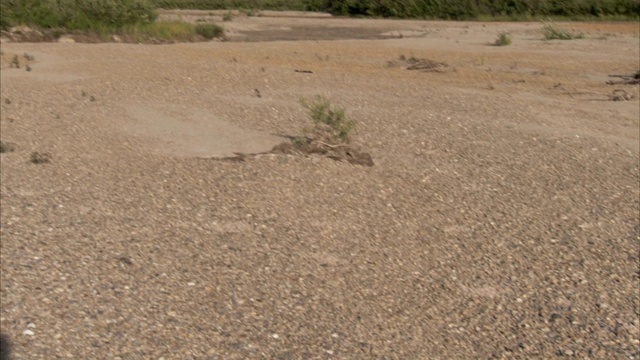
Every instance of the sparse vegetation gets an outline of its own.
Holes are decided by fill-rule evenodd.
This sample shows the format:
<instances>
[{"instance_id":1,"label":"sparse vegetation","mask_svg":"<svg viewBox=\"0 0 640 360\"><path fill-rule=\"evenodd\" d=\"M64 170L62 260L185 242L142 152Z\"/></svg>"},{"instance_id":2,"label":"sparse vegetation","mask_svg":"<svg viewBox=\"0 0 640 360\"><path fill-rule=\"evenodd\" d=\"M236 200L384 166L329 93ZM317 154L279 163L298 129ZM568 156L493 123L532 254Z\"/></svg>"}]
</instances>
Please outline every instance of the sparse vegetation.
<instances>
[{"instance_id":1,"label":"sparse vegetation","mask_svg":"<svg viewBox=\"0 0 640 360\"><path fill-rule=\"evenodd\" d=\"M98 28L119 28L126 25L137 24L148 24L153 22L157 17L154 3L149 0L103 0L87 1L65 0L2 0L2 24L4 28L17 24L25 24L31 26L35 26L45 29L62 28L80 30L88 30Z\"/></svg>"},{"instance_id":2,"label":"sparse vegetation","mask_svg":"<svg viewBox=\"0 0 640 360\"><path fill-rule=\"evenodd\" d=\"M501 32L498 37L493 44L495 46L507 46L512 44L512 41L510 36L509 33L505 32Z\"/></svg>"},{"instance_id":3,"label":"sparse vegetation","mask_svg":"<svg viewBox=\"0 0 640 360\"><path fill-rule=\"evenodd\" d=\"M233 19L233 15L231 11L228 11L223 15L222 20L225 22L231 21Z\"/></svg>"},{"instance_id":4,"label":"sparse vegetation","mask_svg":"<svg viewBox=\"0 0 640 360\"><path fill-rule=\"evenodd\" d=\"M566 40L579 39L584 38L584 34L580 33L574 33L571 31L566 29L559 26L554 23L546 23L543 27L543 35L545 40Z\"/></svg>"},{"instance_id":5,"label":"sparse vegetation","mask_svg":"<svg viewBox=\"0 0 640 360\"><path fill-rule=\"evenodd\" d=\"M171 41L192 41L202 39L210 39L214 37L223 35L223 30L219 25L211 24L196 25L177 21L156 22L157 16L154 3L150 0L103 0L87 1L65 0L4 0L0 2L1 10L1 25L4 30L19 23L42 30L44 37L58 39L65 33L78 34L97 34L99 39L106 41L111 40L115 34L122 36L126 41L143 42L153 39Z\"/></svg>"},{"instance_id":6,"label":"sparse vegetation","mask_svg":"<svg viewBox=\"0 0 640 360\"><path fill-rule=\"evenodd\" d=\"M640 17L640 3L636 0L542 0L538 1L526 0L460 0L452 1L426 0L264 0L153 0L158 7L165 8L199 9L208 10L233 9L317 11L331 13L335 15L366 16L399 18L452 19L462 20L471 19L530 20L543 17L556 17L575 20L597 19L612 20L636 19Z\"/></svg>"},{"instance_id":7,"label":"sparse vegetation","mask_svg":"<svg viewBox=\"0 0 640 360\"><path fill-rule=\"evenodd\" d=\"M302 99L301 104L308 109L314 127L308 131L311 137L319 140L336 141L346 143L350 142L350 134L355 128L356 122L346 117L346 110L342 108L337 108L333 107L328 99L317 94L312 100Z\"/></svg>"},{"instance_id":8,"label":"sparse vegetation","mask_svg":"<svg viewBox=\"0 0 640 360\"><path fill-rule=\"evenodd\" d=\"M195 26L195 32L206 39L210 40L216 37L221 37L224 33L224 29L220 26L216 24L210 23L212 24L199 24Z\"/></svg>"},{"instance_id":9,"label":"sparse vegetation","mask_svg":"<svg viewBox=\"0 0 640 360\"><path fill-rule=\"evenodd\" d=\"M222 36L224 32L223 28L215 24L194 24L178 21L159 21L149 24L137 24L124 27L118 32L123 38L139 42L145 42L152 39L167 41L193 41L200 37L209 40L215 37Z\"/></svg>"}]
</instances>

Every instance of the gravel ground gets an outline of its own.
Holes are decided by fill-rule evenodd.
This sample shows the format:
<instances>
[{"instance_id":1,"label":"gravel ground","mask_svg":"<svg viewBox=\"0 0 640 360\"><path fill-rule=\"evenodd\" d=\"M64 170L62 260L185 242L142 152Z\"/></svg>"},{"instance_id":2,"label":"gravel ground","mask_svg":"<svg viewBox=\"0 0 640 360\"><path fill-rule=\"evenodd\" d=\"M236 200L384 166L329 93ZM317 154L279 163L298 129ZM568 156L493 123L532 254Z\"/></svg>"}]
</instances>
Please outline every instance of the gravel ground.
<instances>
[{"instance_id":1,"label":"gravel ground","mask_svg":"<svg viewBox=\"0 0 640 360\"><path fill-rule=\"evenodd\" d=\"M427 359L524 358L640 359L639 304L640 199L638 86L606 86L607 74L636 72L639 49L637 24L578 24L589 36L585 40L541 42L540 24L416 22L332 19L330 24L396 33L395 39L244 42L160 45L100 44L2 44L1 138L16 148L1 155L1 327L14 343L14 359ZM203 134L235 151L240 129L266 140L273 134L299 135L308 118L298 99L324 94L358 123L353 145L371 153L376 166L357 166L317 156L264 156L233 162L199 158ZM240 18L224 25L246 37L280 21L283 30L325 25L322 19ZM410 71L395 64L401 55L443 62L451 69L445 72ZM33 54L30 72L8 67L13 55ZM515 44L503 48L488 46L500 31L510 31ZM622 88L634 97L629 101L608 101L612 88ZM33 152L50 155L49 163L31 163ZM212 120L229 128L221 136L207 126Z\"/></svg>"}]
</instances>

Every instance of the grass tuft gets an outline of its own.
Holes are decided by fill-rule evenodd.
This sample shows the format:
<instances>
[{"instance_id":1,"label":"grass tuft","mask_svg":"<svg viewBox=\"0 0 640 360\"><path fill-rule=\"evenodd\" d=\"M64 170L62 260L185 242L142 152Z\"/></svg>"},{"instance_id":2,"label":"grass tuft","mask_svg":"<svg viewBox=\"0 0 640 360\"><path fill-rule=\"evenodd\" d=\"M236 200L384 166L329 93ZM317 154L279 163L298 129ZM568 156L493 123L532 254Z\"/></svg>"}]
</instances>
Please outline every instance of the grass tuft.
<instances>
[{"instance_id":1,"label":"grass tuft","mask_svg":"<svg viewBox=\"0 0 640 360\"><path fill-rule=\"evenodd\" d=\"M220 25L214 24L193 24L180 21L159 21L149 24L138 24L126 26L121 29L115 31L122 34L125 38L134 39L138 42L145 42L151 39L155 39L165 41L193 41L198 40L198 37L204 38L210 40L216 37L220 37L224 36L224 29ZM111 32L107 30L103 33L108 35Z\"/></svg>"},{"instance_id":2,"label":"grass tuft","mask_svg":"<svg viewBox=\"0 0 640 360\"><path fill-rule=\"evenodd\" d=\"M194 25L178 21L160 21L149 24L137 24L126 26L122 29L122 34L136 37L141 42L145 41L151 38L163 40L172 40L183 41L188 40L195 35Z\"/></svg>"},{"instance_id":3,"label":"grass tuft","mask_svg":"<svg viewBox=\"0 0 640 360\"><path fill-rule=\"evenodd\" d=\"M224 29L220 25L214 24L199 24L195 26L195 32L199 35L203 37L208 40L210 40L216 37L222 37L224 34Z\"/></svg>"},{"instance_id":4,"label":"grass tuft","mask_svg":"<svg viewBox=\"0 0 640 360\"><path fill-rule=\"evenodd\" d=\"M507 46L512 44L512 41L510 36L509 33L503 32L501 33L500 33L498 37L493 44L495 46Z\"/></svg>"},{"instance_id":5,"label":"grass tuft","mask_svg":"<svg viewBox=\"0 0 640 360\"><path fill-rule=\"evenodd\" d=\"M543 34L545 40L567 40L580 39L584 38L584 34L580 33L574 33L566 29L561 27L554 23L546 23L543 27Z\"/></svg>"},{"instance_id":6,"label":"grass tuft","mask_svg":"<svg viewBox=\"0 0 640 360\"><path fill-rule=\"evenodd\" d=\"M313 137L322 139L327 138L331 140L346 143L350 142L350 134L355 128L356 122L346 117L346 110L342 108L337 108L333 107L328 99L317 94L312 100L301 99L301 104L308 109L311 119L313 123L313 127L310 131Z\"/></svg>"}]
</instances>

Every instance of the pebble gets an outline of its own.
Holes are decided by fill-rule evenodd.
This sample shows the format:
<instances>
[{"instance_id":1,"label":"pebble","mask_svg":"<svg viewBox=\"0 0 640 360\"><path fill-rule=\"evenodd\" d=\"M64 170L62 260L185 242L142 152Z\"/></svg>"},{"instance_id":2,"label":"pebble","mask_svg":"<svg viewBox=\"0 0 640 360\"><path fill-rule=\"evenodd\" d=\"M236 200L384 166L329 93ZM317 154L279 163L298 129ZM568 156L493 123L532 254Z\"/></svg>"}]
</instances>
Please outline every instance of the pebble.
<instances>
[{"instance_id":1,"label":"pebble","mask_svg":"<svg viewBox=\"0 0 640 360\"><path fill-rule=\"evenodd\" d=\"M23 335L30 336L34 336L35 334L32 330L28 329L23 331Z\"/></svg>"}]
</instances>

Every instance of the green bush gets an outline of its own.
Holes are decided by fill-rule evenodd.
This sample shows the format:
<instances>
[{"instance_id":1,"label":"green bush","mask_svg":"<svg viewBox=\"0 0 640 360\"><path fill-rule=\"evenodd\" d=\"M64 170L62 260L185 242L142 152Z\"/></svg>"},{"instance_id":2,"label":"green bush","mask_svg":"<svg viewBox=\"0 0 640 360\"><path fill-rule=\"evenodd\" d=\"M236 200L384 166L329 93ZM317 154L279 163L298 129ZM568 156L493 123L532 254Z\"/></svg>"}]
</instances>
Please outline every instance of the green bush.
<instances>
[{"instance_id":1,"label":"green bush","mask_svg":"<svg viewBox=\"0 0 640 360\"><path fill-rule=\"evenodd\" d=\"M98 27L109 27L116 28L133 24L147 24L153 22L157 17L154 4L149 0L25 0L2 0L2 8L1 25L5 27L17 24L25 24L44 28L91 29Z\"/></svg>"},{"instance_id":2,"label":"green bush","mask_svg":"<svg viewBox=\"0 0 640 360\"><path fill-rule=\"evenodd\" d=\"M509 33L503 32L504 33L500 33L498 37L495 41L493 45L498 46L507 46L512 44L512 41L510 36Z\"/></svg>"},{"instance_id":3,"label":"green bush","mask_svg":"<svg viewBox=\"0 0 640 360\"><path fill-rule=\"evenodd\" d=\"M543 34L545 40L566 40L579 39L584 38L584 34L580 33L574 33L557 25L553 23L548 23L543 26Z\"/></svg>"},{"instance_id":4,"label":"green bush","mask_svg":"<svg viewBox=\"0 0 640 360\"><path fill-rule=\"evenodd\" d=\"M328 99L317 94L312 100L301 99L301 104L308 109L311 119L313 123L313 127L310 131L314 137L323 140L325 139L347 143L349 142L351 132L355 129L356 123L352 120L347 118L345 109L341 108L334 108Z\"/></svg>"},{"instance_id":5,"label":"green bush","mask_svg":"<svg viewBox=\"0 0 640 360\"><path fill-rule=\"evenodd\" d=\"M213 39L215 37L221 37L224 33L224 29L220 26L216 24L197 24L195 28L196 33L200 35L209 40Z\"/></svg>"}]
</instances>

